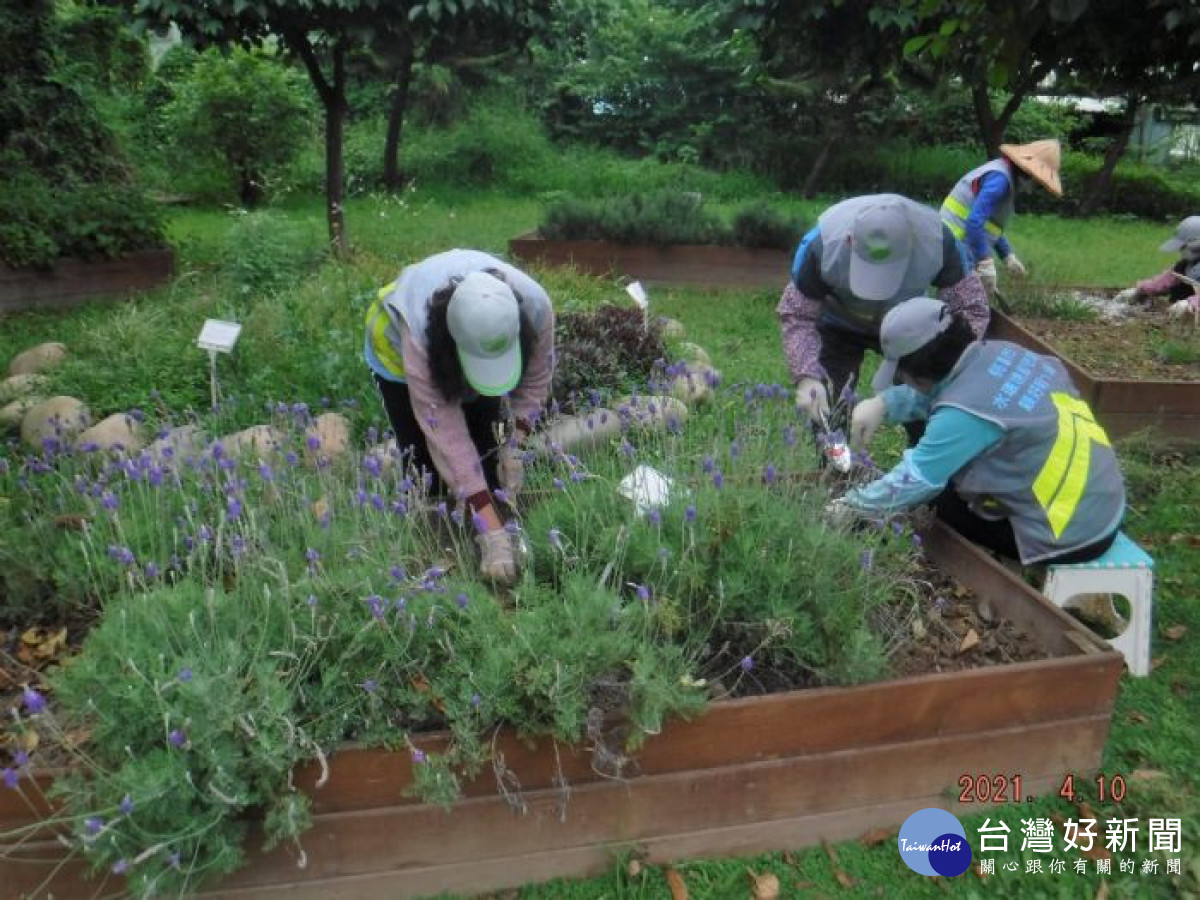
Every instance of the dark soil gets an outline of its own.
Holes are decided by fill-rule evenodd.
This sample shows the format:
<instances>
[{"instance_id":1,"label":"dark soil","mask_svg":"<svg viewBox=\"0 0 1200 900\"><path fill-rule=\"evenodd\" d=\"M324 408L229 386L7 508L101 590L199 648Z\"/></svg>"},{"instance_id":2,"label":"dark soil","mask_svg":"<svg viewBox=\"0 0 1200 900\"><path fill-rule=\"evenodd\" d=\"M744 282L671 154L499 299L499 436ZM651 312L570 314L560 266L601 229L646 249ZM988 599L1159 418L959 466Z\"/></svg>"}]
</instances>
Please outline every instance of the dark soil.
<instances>
[{"instance_id":1,"label":"dark soil","mask_svg":"<svg viewBox=\"0 0 1200 900\"><path fill-rule=\"evenodd\" d=\"M1148 309L1121 323L1086 322L1034 317L1018 317L1019 324L1089 373L1100 377L1141 380L1200 381L1200 328L1195 327L1191 319L1171 320L1159 309Z\"/></svg>"},{"instance_id":2,"label":"dark soil","mask_svg":"<svg viewBox=\"0 0 1200 900\"><path fill-rule=\"evenodd\" d=\"M903 604L880 609L875 628L889 646L889 677L905 677L999 665L1045 658L1048 654L1039 643L1007 621L988 612L980 613L974 593L931 565L920 573L920 582L927 592L914 607L910 599ZM715 697L755 696L823 685L812 672L780 660L756 662L748 671L742 669L741 660L755 650L754 646L741 646L748 638L718 637L703 673L712 683Z\"/></svg>"}]
</instances>

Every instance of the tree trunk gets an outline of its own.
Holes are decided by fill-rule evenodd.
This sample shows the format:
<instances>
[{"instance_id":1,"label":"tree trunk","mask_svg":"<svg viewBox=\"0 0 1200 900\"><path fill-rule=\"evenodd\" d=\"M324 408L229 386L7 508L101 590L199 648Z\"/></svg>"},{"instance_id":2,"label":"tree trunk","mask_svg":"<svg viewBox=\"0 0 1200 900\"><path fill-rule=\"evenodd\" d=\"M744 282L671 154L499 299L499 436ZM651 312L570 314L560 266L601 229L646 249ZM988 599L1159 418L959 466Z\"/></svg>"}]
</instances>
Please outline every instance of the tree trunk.
<instances>
[{"instance_id":1,"label":"tree trunk","mask_svg":"<svg viewBox=\"0 0 1200 900\"><path fill-rule=\"evenodd\" d=\"M407 48L398 65L388 119L384 153L383 179L385 190L394 193L403 187L404 177L399 164L399 150L401 145L402 131L410 90L414 60L411 48Z\"/></svg>"},{"instance_id":2,"label":"tree trunk","mask_svg":"<svg viewBox=\"0 0 1200 900\"><path fill-rule=\"evenodd\" d=\"M1116 166L1127 147L1142 99L1136 95L1131 95L1126 98L1126 106L1122 117L1121 130L1108 147L1100 170L1089 180L1085 195L1079 209L1079 215L1084 216L1092 215L1099 207L1102 201L1110 194L1113 174Z\"/></svg>"},{"instance_id":3,"label":"tree trunk","mask_svg":"<svg viewBox=\"0 0 1200 900\"><path fill-rule=\"evenodd\" d=\"M1001 133L997 126L997 121L991 106L985 76L982 84L977 78L971 89L972 100L976 115L980 138L984 145L989 159L999 156L999 146L1001 142Z\"/></svg>"},{"instance_id":4,"label":"tree trunk","mask_svg":"<svg viewBox=\"0 0 1200 900\"><path fill-rule=\"evenodd\" d=\"M344 131L346 105L343 78L338 84L335 100L325 107L326 186L325 190L328 226L330 244L336 257L343 260L350 254L345 226L344 209ZM341 46L337 45L334 50L335 56L335 70L343 67L344 53Z\"/></svg>"},{"instance_id":5,"label":"tree trunk","mask_svg":"<svg viewBox=\"0 0 1200 900\"><path fill-rule=\"evenodd\" d=\"M328 229L331 249L338 258L345 258L349 252L344 215L344 128L347 104L346 97L345 45L340 41L335 42L330 50L332 57L332 77L327 79L322 71L314 49L306 34L300 32L286 31L283 38L303 61L312 83L324 107L325 117L326 178L325 191Z\"/></svg>"},{"instance_id":6,"label":"tree trunk","mask_svg":"<svg viewBox=\"0 0 1200 900\"><path fill-rule=\"evenodd\" d=\"M875 78L868 76L861 79L850 91L843 114L835 119L806 177L802 190L803 196L810 199L817 194L824 171L836 145L850 133L853 127L854 119L861 106L863 99L876 84Z\"/></svg>"},{"instance_id":7,"label":"tree trunk","mask_svg":"<svg viewBox=\"0 0 1200 900\"><path fill-rule=\"evenodd\" d=\"M823 172L834 146L840 136L839 129L830 131L822 145L805 179L802 189L802 195L806 198L812 198L817 194Z\"/></svg>"}]
</instances>

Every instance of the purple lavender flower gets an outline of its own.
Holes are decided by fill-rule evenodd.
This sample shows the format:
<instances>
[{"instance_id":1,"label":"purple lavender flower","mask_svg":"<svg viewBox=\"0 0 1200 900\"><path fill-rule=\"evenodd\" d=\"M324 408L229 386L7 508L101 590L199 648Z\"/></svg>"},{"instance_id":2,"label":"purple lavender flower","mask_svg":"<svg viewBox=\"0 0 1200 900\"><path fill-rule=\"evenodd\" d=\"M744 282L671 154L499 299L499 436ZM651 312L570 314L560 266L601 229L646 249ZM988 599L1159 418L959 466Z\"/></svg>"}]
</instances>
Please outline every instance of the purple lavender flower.
<instances>
[{"instance_id":1,"label":"purple lavender flower","mask_svg":"<svg viewBox=\"0 0 1200 900\"><path fill-rule=\"evenodd\" d=\"M231 538L230 545L231 555L236 559L240 558L245 554L246 548L245 539L240 535L235 535Z\"/></svg>"},{"instance_id":2,"label":"purple lavender flower","mask_svg":"<svg viewBox=\"0 0 1200 900\"><path fill-rule=\"evenodd\" d=\"M482 534L488 531L488 524L484 517L479 512L473 512L472 517L472 522L473 526L478 533Z\"/></svg>"},{"instance_id":3,"label":"purple lavender flower","mask_svg":"<svg viewBox=\"0 0 1200 900\"><path fill-rule=\"evenodd\" d=\"M560 478L555 477L552 482L554 488L560 490L565 490L565 485L564 481Z\"/></svg>"},{"instance_id":4,"label":"purple lavender flower","mask_svg":"<svg viewBox=\"0 0 1200 900\"><path fill-rule=\"evenodd\" d=\"M320 551L310 547L306 549L305 556L308 563L313 564L319 561L321 557Z\"/></svg>"},{"instance_id":5,"label":"purple lavender flower","mask_svg":"<svg viewBox=\"0 0 1200 900\"><path fill-rule=\"evenodd\" d=\"M309 434L306 439L306 445L309 450L315 451L321 448L321 442L319 436L315 434Z\"/></svg>"},{"instance_id":6,"label":"purple lavender flower","mask_svg":"<svg viewBox=\"0 0 1200 900\"><path fill-rule=\"evenodd\" d=\"M764 467L763 478L764 484L769 485L773 485L777 479L777 472L776 468L773 464L769 463Z\"/></svg>"},{"instance_id":7,"label":"purple lavender flower","mask_svg":"<svg viewBox=\"0 0 1200 900\"><path fill-rule=\"evenodd\" d=\"M511 535L518 535L521 531L520 524L515 520L510 520L504 524L504 530Z\"/></svg>"},{"instance_id":8,"label":"purple lavender flower","mask_svg":"<svg viewBox=\"0 0 1200 900\"><path fill-rule=\"evenodd\" d=\"M647 516L648 522L653 526L657 526L661 525L661 521L662 519L660 510L656 508L653 508L648 511Z\"/></svg>"},{"instance_id":9,"label":"purple lavender flower","mask_svg":"<svg viewBox=\"0 0 1200 900\"><path fill-rule=\"evenodd\" d=\"M88 454L96 452L99 448L98 443L91 441L83 442L78 446L78 450L82 453Z\"/></svg>"},{"instance_id":10,"label":"purple lavender flower","mask_svg":"<svg viewBox=\"0 0 1200 900\"><path fill-rule=\"evenodd\" d=\"M17 789L19 785L19 776L17 770L11 767L6 767L0 774L0 779L2 779L6 787L13 790Z\"/></svg>"},{"instance_id":11,"label":"purple lavender flower","mask_svg":"<svg viewBox=\"0 0 1200 900\"><path fill-rule=\"evenodd\" d=\"M383 598L377 594L373 594L364 599L373 617L378 620L382 620L386 609L386 604Z\"/></svg>"},{"instance_id":12,"label":"purple lavender flower","mask_svg":"<svg viewBox=\"0 0 1200 900\"><path fill-rule=\"evenodd\" d=\"M84 824L84 831L89 836L95 836L103 830L104 824L103 818L94 816L85 819Z\"/></svg>"},{"instance_id":13,"label":"purple lavender flower","mask_svg":"<svg viewBox=\"0 0 1200 900\"><path fill-rule=\"evenodd\" d=\"M477 708L482 704L482 698L477 692L473 692L470 701L472 707Z\"/></svg>"},{"instance_id":14,"label":"purple lavender flower","mask_svg":"<svg viewBox=\"0 0 1200 900\"><path fill-rule=\"evenodd\" d=\"M223 445L218 441L211 443L210 452L213 459L219 460L224 457L225 453Z\"/></svg>"},{"instance_id":15,"label":"purple lavender flower","mask_svg":"<svg viewBox=\"0 0 1200 900\"><path fill-rule=\"evenodd\" d=\"M734 440L730 444L729 450L731 459L735 460L740 456L741 448L738 441Z\"/></svg>"},{"instance_id":16,"label":"purple lavender flower","mask_svg":"<svg viewBox=\"0 0 1200 900\"><path fill-rule=\"evenodd\" d=\"M170 745L176 748L181 748L185 746L187 742L187 737L184 731L180 729L172 729L169 733L167 738Z\"/></svg>"},{"instance_id":17,"label":"purple lavender flower","mask_svg":"<svg viewBox=\"0 0 1200 900\"><path fill-rule=\"evenodd\" d=\"M108 556L123 566L132 566L135 562L135 557L132 551L128 548L117 545L110 545L108 549Z\"/></svg>"},{"instance_id":18,"label":"purple lavender flower","mask_svg":"<svg viewBox=\"0 0 1200 900\"><path fill-rule=\"evenodd\" d=\"M128 816L133 812L135 805L130 795L126 794L119 803L119 809L122 814Z\"/></svg>"},{"instance_id":19,"label":"purple lavender flower","mask_svg":"<svg viewBox=\"0 0 1200 900\"><path fill-rule=\"evenodd\" d=\"M394 565L389 569L389 574L392 579L398 582L403 581L406 577L406 573L402 566L398 565Z\"/></svg>"},{"instance_id":20,"label":"purple lavender flower","mask_svg":"<svg viewBox=\"0 0 1200 900\"><path fill-rule=\"evenodd\" d=\"M425 763L427 758L425 753L422 750L414 748L411 753L412 762L419 765Z\"/></svg>"},{"instance_id":21,"label":"purple lavender flower","mask_svg":"<svg viewBox=\"0 0 1200 900\"><path fill-rule=\"evenodd\" d=\"M189 667L185 667L177 674L177 680L182 683L188 683L192 681L194 677L194 671Z\"/></svg>"},{"instance_id":22,"label":"purple lavender flower","mask_svg":"<svg viewBox=\"0 0 1200 900\"><path fill-rule=\"evenodd\" d=\"M378 682L374 679L367 679L361 683L361 686L365 692L372 694L376 692L378 688Z\"/></svg>"},{"instance_id":23,"label":"purple lavender flower","mask_svg":"<svg viewBox=\"0 0 1200 900\"><path fill-rule=\"evenodd\" d=\"M295 468L299 463L299 456L293 451L290 450L285 453L285 461L290 467Z\"/></svg>"},{"instance_id":24,"label":"purple lavender flower","mask_svg":"<svg viewBox=\"0 0 1200 900\"><path fill-rule=\"evenodd\" d=\"M111 868L112 873L118 875L125 874L129 869L130 865L128 860L123 858L116 861Z\"/></svg>"},{"instance_id":25,"label":"purple lavender flower","mask_svg":"<svg viewBox=\"0 0 1200 900\"><path fill-rule=\"evenodd\" d=\"M18 768L23 768L28 765L30 758L28 752L19 749L14 756L14 762Z\"/></svg>"},{"instance_id":26,"label":"purple lavender flower","mask_svg":"<svg viewBox=\"0 0 1200 900\"><path fill-rule=\"evenodd\" d=\"M148 481L151 487L157 488L162 486L165 478L165 470L158 466L152 466L148 471Z\"/></svg>"},{"instance_id":27,"label":"purple lavender flower","mask_svg":"<svg viewBox=\"0 0 1200 900\"><path fill-rule=\"evenodd\" d=\"M685 521L690 523L695 521L697 517L697 511L695 505L690 504L685 508L684 517Z\"/></svg>"},{"instance_id":28,"label":"purple lavender flower","mask_svg":"<svg viewBox=\"0 0 1200 900\"><path fill-rule=\"evenodd\" d=\"M115 495L108 491L104 491L101 496L101 503L104 509L111 511L114 511L118 509L120 505L119 499Z\"/></svg>"},{"instance_id":29,"label":"purple lavender flower","mask_svg":"<svg viewBox=\"0 0 1200 900\"><path fill-rule=\"evenodd\" d=\"M635 453L634 447L625 439L623 439L619 449L621 453L627 457L632 458Z\"/></svg>"},{"instance_id":30,"label":"purple lavender flower","mask_svg":"<svg viewBox=\"0 0 1200 900\"><path fill-rule=\"evenodd\" d=\"M722 471L716 471L712 477L713 486L719 491L723 488L725 480Z\"/></svg>"},{"instance_id":31,"label":"purple lavender flower","mask_svg":"<svg viewBox=\"0 0 1200 900\"><path fill-rule=\"evenodd\" d=\"M207 543L212 541L214 537L212 530L206 525L202 524L198 532L200 540Z\"/></svg>"},{"instance_id":32,"label":"purple lavender flower","mask_svg":"<svg viewBox=\"0 0 1200 900\"><path fill-rule=\"evenodd\" d=\"M712 474L715 469L715 460L710 456L706 456L702 461L702 471L706 474Z\"/></svg>"},{"instance_id":33,"label":"purple lavender flower","mask_svg":"<svg viewBox=\"0 0 1200 900\"><path fill-rule=\"evenodd\" d=\"M456 603L460 609L466 609L469 604L469 596L464 592L460 592L456 598Z\"/></svg>"},{"instance_id":34,"label":"purple lavender flower","mask_svg":"<svg viewBox=\"0 0 1200 900\"><path fill-rule=\"evenodd\" d=\"M243 509L242 504L237 498L232 497L227 500L226 510L227 516L230 521L235 521L240 518Z\"/></svg>"},{"instance_id":35,"label":"purple lavender flower","mask_svg":"<svg viewBox=\"0 0 1200 900\"><path fill-rule=\"evenodd\" d=\"M258 470L258 474L262 481L269 483L273 481L274 477L274 473L272 468L269 464L264 462L259 465Z\"/></svg>"},{"instance_id":36,"label":"purple lavender flower","mask_svg":"<svg viewBox=\"0 0 1200 900\"><path fill-rule=\"evenodd\" d=\"M651 599L651 592L649 587L643 584L637 584L635 590L638 601L647 602Z\"/></svg>"},{"instance_id":37,"label":"purple lavender flower","mask_svg":"<svg viewBox=\"0 0 1200 900\"><path fill-rule=\"evenodd\" d=\"M23 690L22 699L28 713L32 715L36 715L45 711L47 707L47 703L44 696L36 690L27 686Z\"/></svg>"},{"instance_id":38,"label":"purple lavender flower","mask_svg":"<svg viewBox=\"0 0 1200 900\"><path fill-rule=\"evenodd\" d=\"M315 594L309 594L306 599L306 604L311 608L315 608L318 603L318 599Z\"/></svg>"},{"instance_id":39,"label":"purple lavender flower","mask_svg":"<svg viewBox=\"0 0 1200 900\"><path fill-rule=\"evenodd\" d=\"M371 478L377 478L381 475L382 469L381 463L377 457L373 455L368 455L363 458L363 468Z\"/></svg>"},{"instance_id":40,"label":"purple lavender flower","mask_svg":"<svg viewBox=\"0 0 1200 900\"><path fill-rule=\"evenodd\" d=\"M754 668L755 664L752 656L748 655L743 657L739 664L743 672L749 672Z\"/></svg>"}]
</instances>

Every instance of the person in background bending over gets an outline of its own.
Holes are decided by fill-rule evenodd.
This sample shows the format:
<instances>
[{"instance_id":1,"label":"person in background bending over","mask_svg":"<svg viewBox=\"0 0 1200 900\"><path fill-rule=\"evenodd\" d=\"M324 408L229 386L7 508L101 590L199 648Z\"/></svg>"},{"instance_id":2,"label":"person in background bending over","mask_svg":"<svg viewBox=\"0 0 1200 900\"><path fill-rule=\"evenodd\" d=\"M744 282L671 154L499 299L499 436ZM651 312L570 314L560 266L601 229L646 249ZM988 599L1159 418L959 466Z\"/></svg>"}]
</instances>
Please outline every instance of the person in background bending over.
<instances>
[{"instance_id":1,"label":"person in background bending over","mask_svg":"<svg viewBox=\"0 0 1200 900\"><path fill-rule=\"evenodd\" d=\"M985 289L967 263L961 245L933 210L897 194L879 194L847 199L827 209L801 241L794 258L791 278L778 305L784 353L797 390L796 403L817 427L827 424L831 396L836 400L860 369L867 348L879 352L879 325L886 313L899 302L934 287L951 308L964 316L977 336L983 334L991 317Z\"/></svg>"},{"instance_id":2,"label":"person in background bending over","mask_svg":"<svg viewBox=\"0 0 1200 900\"><path fill-rule=\"evenodd\" d=\"M381 290L366 315L365 356L380 392L399 449L415 468L432 474L434 492L448 492L469 506L476 527L482 576L501 583L512 583L518 575L513 543L495 506L493 491L516 492L524 477L519 443L532 429L550 393L554 348L554 312L546 291L525 273L489 254L473 250L450 250L405 267L395 282ZM515 439L500 443L498 426L504 421L503 398L507 398Z\"/></svg>"},{"instance_id":3,"label":"person in background bending over","mask_svg":"<svg viewBox=\"0 0 1200 900\"><path fill-rule=\"evenodd\" d=\"M1001 259L1012 274L1023 277L1028 273L1003 233L1015 212L1015 194L1034 180L1055 196L1063 196L1059 175L1061 152L1058 140L1048 139L1022 145L1004 144L1000 146L1001 156L963 175L942 203L941 217L966 247L970 260L991 295L996 291L997 275L993 253Z\"/></svg>"},{"instance_id":4,"label":"person in background bending over","mask_svg":"<svg viewBox=\"0 0 1200 900\"><path fill-rule=\"evenodd\" d=\"M1134 286L1119 293L1115 298L1124 302L1137 302L1165 294L1172 303L1187 301L1200 291L1193 282L1200 282L1200 214L1185 218L1181 221L1173 236L1161 245L1160 251L1180 254L1179 260L1157 276L1139 282Z\"/></svg>"},{"instance_id":5,"label":"person in background bending over","mask_svg":"<svg viewBox=\"0 0 1200 900\"><path fill-rule=\"evenodd\" d=\"M1089 561L1102 555L1115 539L1125 508L1125 484L1109 439L1059 361L1005 341L978 341L965 321L938 300L919 296L895 307L881 323L885 378L902 382L882 392L887 421L928 420L922 438L889 473L831 502L826 512L835 522L880 518L931 501L939 517L970 540L1024 564ZM869 443L873 430L856 434L855 443Z\"/></svg>"}]
</instances>

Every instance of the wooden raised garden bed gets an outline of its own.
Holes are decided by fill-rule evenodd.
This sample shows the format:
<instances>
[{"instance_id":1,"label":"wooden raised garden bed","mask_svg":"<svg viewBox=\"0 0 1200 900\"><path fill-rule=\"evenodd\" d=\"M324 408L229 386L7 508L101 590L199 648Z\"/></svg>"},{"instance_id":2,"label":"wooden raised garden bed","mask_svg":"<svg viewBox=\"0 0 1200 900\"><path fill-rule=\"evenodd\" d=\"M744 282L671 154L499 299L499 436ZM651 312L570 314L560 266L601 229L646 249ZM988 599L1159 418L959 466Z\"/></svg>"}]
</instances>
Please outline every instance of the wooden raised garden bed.
<instances>
[{"instance_id":1,"label":"wooden raised garden bed","mask_svg":"<svg viewBox=\"0 0 1200 900\"><path fill-rule=\"evenodd\" d=\"M389 900L448 892L474 892L605 870L621 848L636 849L653 862L794 848L826 840L836 841L900 824L914 811L937 805L957 812L960 775L1020 775L1023 796L1056 791L1067 773L1086 773L1099 767L1123 659L984 553L937 524L924 538L931 558L1002 617L1038 640L1049 658L851 687L814 689L717 702L697 721L674 722L648 741L624 780L596 775L587 754L548 744L525 745L510 734L499 737L498 755L511 774L503 797L491 771L464 785L465 797L448 812L401 796L411 777L410 754L347 748L332 758L328 783L318 790L315 766L298 772L295 784L313 798L314 826L303 838L306 866L299 868L294 846L252 853L247 866L200 896L241 900L255 898ZM106 893L97 882L81 882L82 863L62 860L63 849L48 835L0 855L0 879L6 897L23 897L54 875L37 896L80 897ZM0 791L0 832L37 819L15 791ZM446 738L431 734L417 745L436 750Z\"/></svg>"},{"instance_id":2,"label":"wooden raised garden bed","mask_svg":"<svg viewBox=\"0 0 1200 900\"><path fill-rule=\"evenodd\" d=\"M74 307L85 301L100 297L120 296L158 286L170 279L173 273L174 253L170 248L132 253L117 259L89 261L62 259L48 270L0 267L0 313L37 309L60 309Z\"/></svg>"},{"instance_id":3,"label":"wooden raised garden bed","mask_svg":"<svg viewBox=\"0 0 1200 900\"><path fill-rule=\"evenodd\" d=\"M760 288L781 291L788 280L792 256L789 251L714 245L676 245L661 247L582 240L544 240L534 231L509 240L510 255L520 262L554 266L573 266L583 273L601 276L625 276L651 284L692 286L712 288Z\"/></svg>"},{"instance_id":4,"label":"wooden raised garden bed","mask_svg":"<svg viewBox=\"0 0 1200 900\"><path fill-rule=\"evenodd\" d=\"M1182 441L1200 441L1200 381L1150 380L1103 377L1090 372L1001 311L993 309L990 336L1017 343L1039 353L1053 355L1060 359L1069 371L1083 398L1088 401L1096 417L1111 437L1119 437L1149 427L1156 427L1164 437Z\"/></svg>"}]
</instances>

